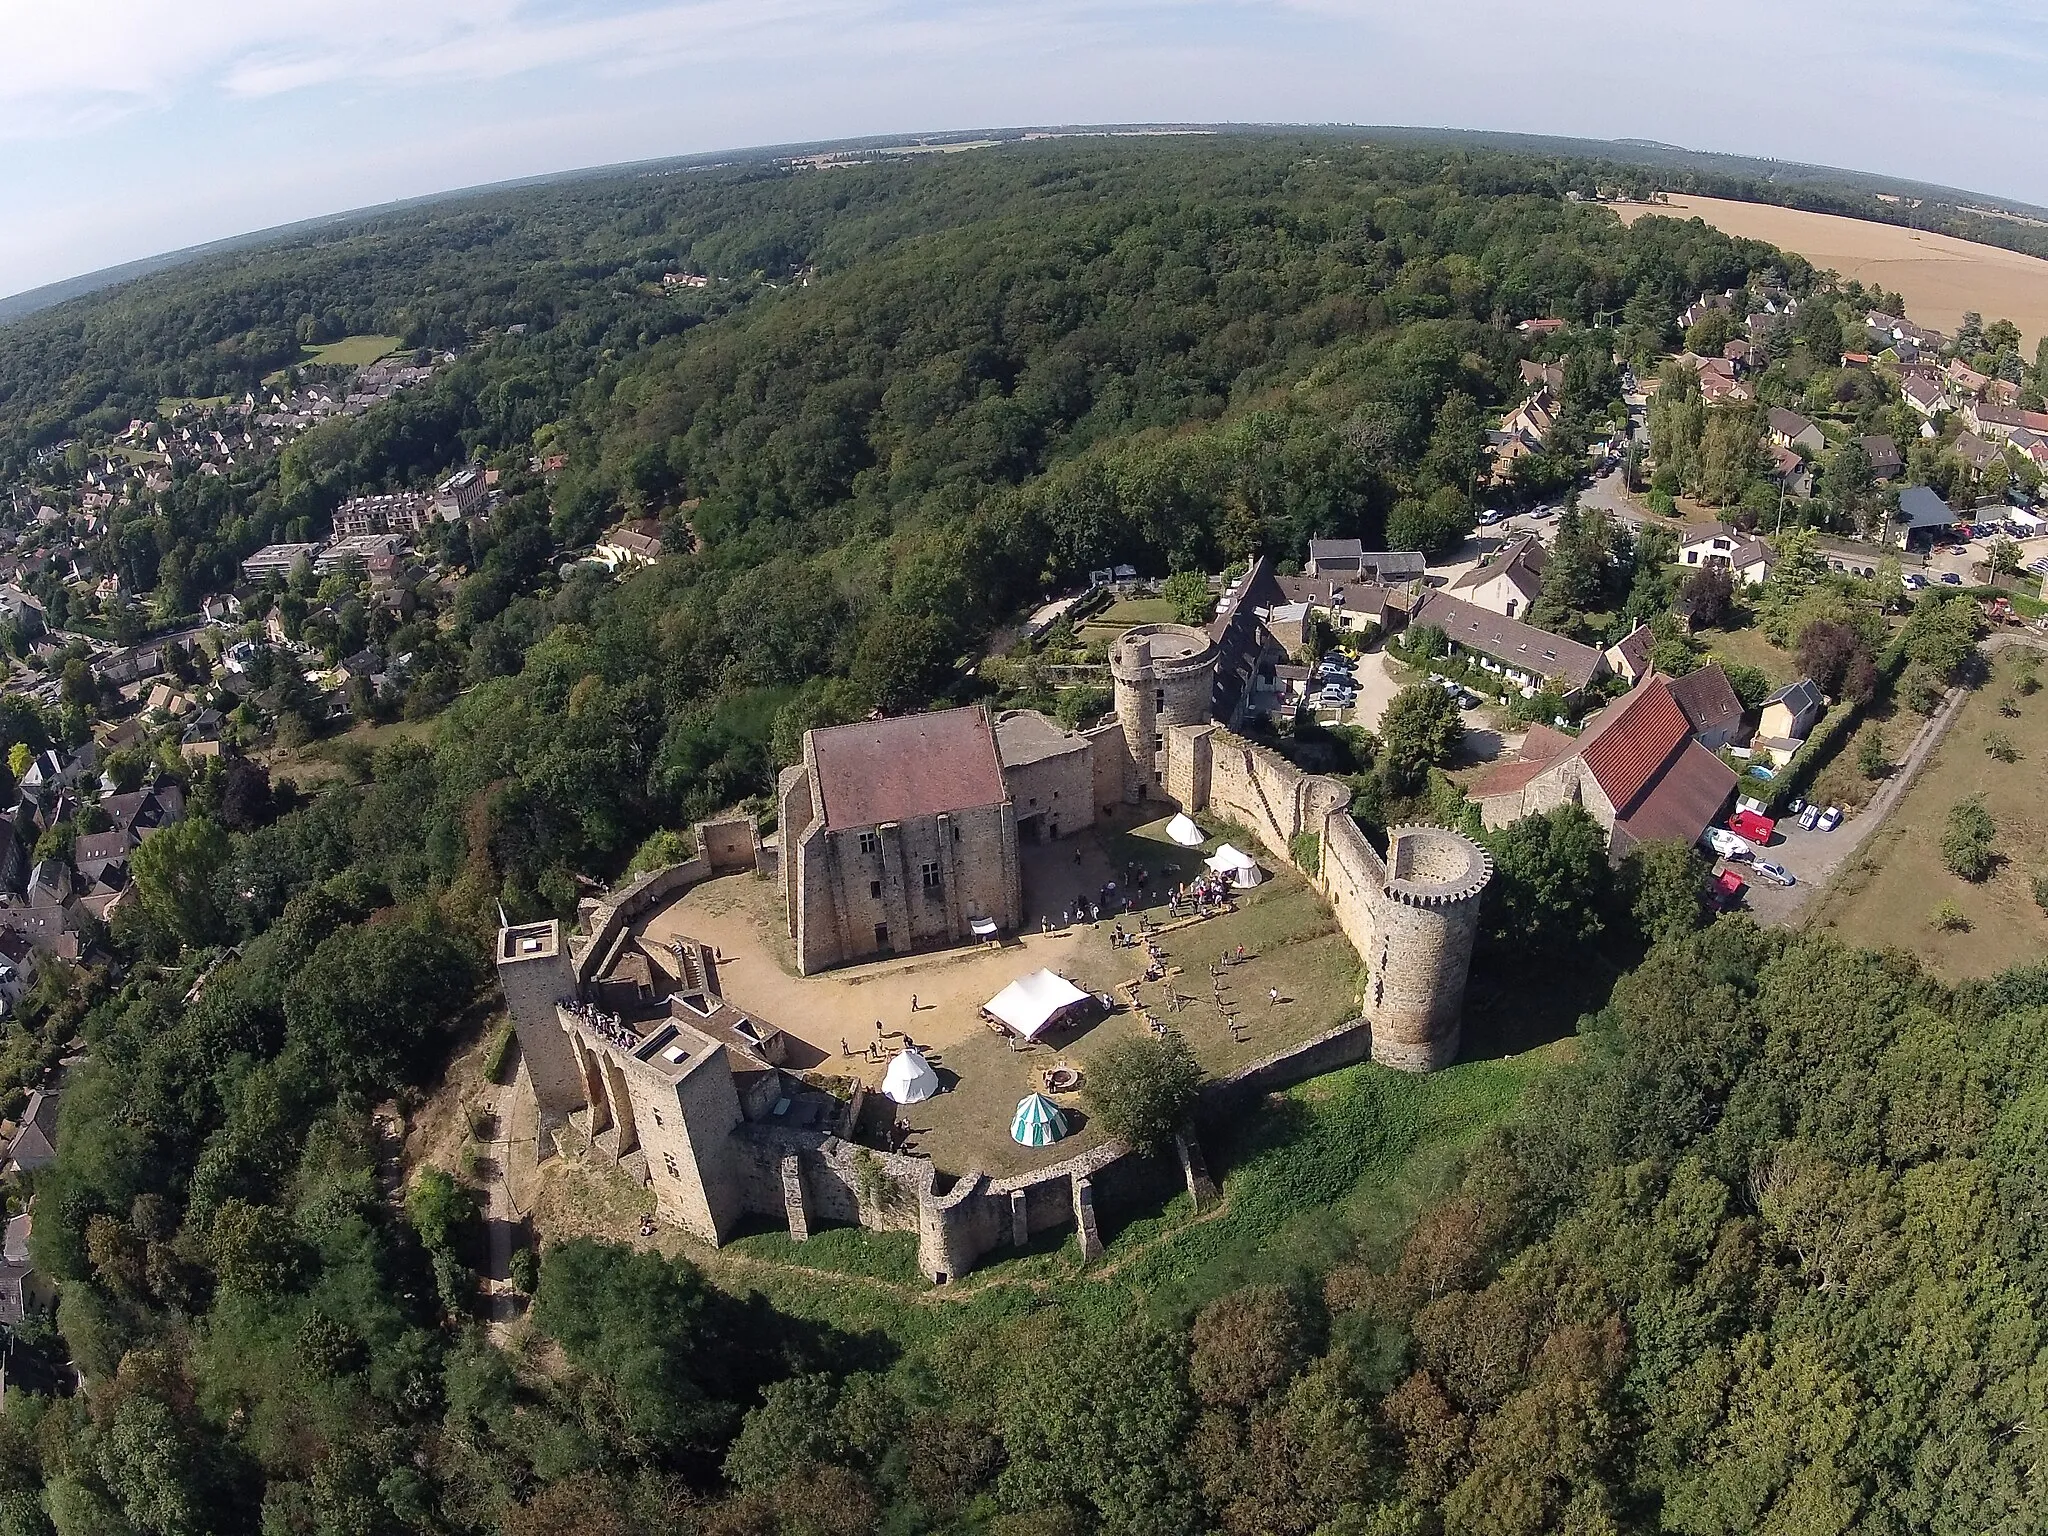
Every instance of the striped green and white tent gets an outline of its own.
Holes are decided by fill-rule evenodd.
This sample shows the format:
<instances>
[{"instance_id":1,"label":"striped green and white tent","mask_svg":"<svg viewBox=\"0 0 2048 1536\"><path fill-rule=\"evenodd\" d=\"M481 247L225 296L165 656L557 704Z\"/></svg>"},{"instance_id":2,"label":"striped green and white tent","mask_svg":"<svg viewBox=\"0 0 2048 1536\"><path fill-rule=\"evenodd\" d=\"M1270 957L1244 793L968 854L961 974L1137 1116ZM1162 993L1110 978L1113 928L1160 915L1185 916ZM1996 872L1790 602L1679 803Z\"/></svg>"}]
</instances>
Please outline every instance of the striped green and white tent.
<instances>
[{"instance_id":1,"label":"striped green and white tent","mask_svg":"<svg viewBox=\"0 0 2048 1536\"><path fill-rule=\"evenodd\" d=\"M1069 1135L1069 1128L1059 1107L1042 1094L1034 1093L1019 1101L1010 1131L1014 1141L1029 1148L1051 1145Z\"/></svg>"}]
</instances>

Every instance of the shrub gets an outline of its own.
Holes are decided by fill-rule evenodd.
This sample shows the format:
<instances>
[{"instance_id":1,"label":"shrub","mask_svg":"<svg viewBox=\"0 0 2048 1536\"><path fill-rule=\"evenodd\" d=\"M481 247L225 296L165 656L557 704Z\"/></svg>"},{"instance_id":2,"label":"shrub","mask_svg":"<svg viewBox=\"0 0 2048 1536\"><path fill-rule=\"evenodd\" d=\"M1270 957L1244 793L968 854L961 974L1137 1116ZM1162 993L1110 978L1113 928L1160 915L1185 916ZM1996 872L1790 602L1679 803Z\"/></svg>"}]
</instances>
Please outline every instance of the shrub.
<instances>
[{"instance_id":1,"label":"shrub","mask_svg":"<svg viewBox=\"0 0 2048 1536\"><path fill-rule=\"evenodd\" d=\"M629 878L685 861L692 856L693 851L690 839L685 833L672 829L663 828L651 833L638 848L629 864L627 874Z\"/></svg>"},{"instance_id":2,"label":"shrub","mask_svg":"<svg viewBox=\"0 0 2048 1536\"><path fill-rule=\"evenodd\" d=\"M1876 780L1884 776L1890 766L1883 732L1880 727L1873 725L1862 734L1858 744L1857 767L1866 779Z\"/></svg>"},{"instance_id":3,"label":"shrub","mask_svg":"<svg viewBox=\"0 0 2048 1536\"><path fill-rule=\"evenodd\" d=\"M1988 755L2003 763L2016 763L2020 758L2021 754L2009 736L2002 732L1992 732L1987 734L1984 740L1984 748Z\"/></svg>"},{"instance_id":4,"label":"shrub","mask_svg":"<svg viewBox=\"0 0 2048 1536\"><path fill-rule=\"evenodd\" d=\"M2044 912L2048 912L2048 876L2038 875L2032 878L2031 887L2033 896L2037 904Z\"/></svg>"},{"instance_id":5,"label":"shrub","mask_svg":"<svg viewBox=\"0 0 2048 1536\"><path fill-rule=\"evenodd\" d=\"M1646 498L1646 504L1651 511L1666 516L1674 515L1676 511L1676 503L1674 497L1666 489L1658 488L1651 491Z\"/></svg>"},{"instance_id":6,"label":"shrub","mask_svg":"<svg viewBox=\"0 0 2048 1536\"><path fill-rule=\"evenodd\" d=\"M522 1246L514 1249L509 1262L509 1278L513 1286L521 1293L531 1295L537 1285L539 1270L538 1258L531 1247Z\"/></svg>"},{"instance_id":7,"label":"shrub","mask_svg":"<svg viewBox=\"0 0 2048 1536\"><path fill-rule=\"evenodd\" d=\"M1318 876L1320 869L1320 836L1311 832L1304 832L1293 838L1290 845L1291 856L1297 868L1310 877Z\"/></svg>"},{"instance_id":8,"label":"shrub","mask_svg":"<svg viewBox=\"0 0 2048 1536\"><path fill-rule=\"evenodd\" d=\"M1992 847L1995 836L1995 825L1981 798L1973 795L1952 807L1941 843L1942 856L1946 867L1959 877L1972 882L1980 882L1989 876L1996 864L1996 856Z\"/></svg>"},{"instance_id":9,"label":"shrub","mask_svg":"<svg viewBox=\"0 0 2048 1536\"><path fill-rule=\"evenodd\" d=\"M1172 605L1176 622L1187 625L1205 625L1211 617L1215 603L1207 579L1200 572L1182 571L1170 575L1161 586L1161 596Z\"/></svg>"},{"instance_id":10,"label":"shrub","mask_svg":"<svg viewBox=\"0 0 2048 1536\"><path fill-rule=\"evenodd\" d=\"M2015 718L2020 714L2016 699L2009 694L2000 697L1996 704L2000 715L2006 718Z\"/></svg>"},{"instance_id":11,"label":"shrub","mask_svg":"<svg viewBox=\"0 0 2048 1536\"><path fill-rule=\"evenodd\" d=\"M1201 1070L1184 1041L1177 1034L1161 1038L1140 1035L1117 1043L1093 1059L1087 1066L1085 1092L1091 1109L1111 1135L1142 1152L1158 1152L1169 1146L1194 1109L1202 1077Z\"/></svg>"},{"instance_id":12,"label":"shrub","mask_svg":"<svg viewBox=\"0 0 2048 1536\"><path fill-rule=\"evenodd\" d=\"M1971 926L1967 918L1953 900L1943 900L1934 910L1930 918L1932 926L1943 932L1967 932Z\"/></svg>"},{"instance_id":13,"label":"shrub","mask_svg":"<svg viewBox=\"0 0 2048 1536\"><path fill-rule=\"evenodd\" d=\"M505 1019L494 1034L485 1052L481 1067L483 1078L494 1083L502 1083L511 1060L516 1035L512 1021Z\"/></svg>"}]
</instances>

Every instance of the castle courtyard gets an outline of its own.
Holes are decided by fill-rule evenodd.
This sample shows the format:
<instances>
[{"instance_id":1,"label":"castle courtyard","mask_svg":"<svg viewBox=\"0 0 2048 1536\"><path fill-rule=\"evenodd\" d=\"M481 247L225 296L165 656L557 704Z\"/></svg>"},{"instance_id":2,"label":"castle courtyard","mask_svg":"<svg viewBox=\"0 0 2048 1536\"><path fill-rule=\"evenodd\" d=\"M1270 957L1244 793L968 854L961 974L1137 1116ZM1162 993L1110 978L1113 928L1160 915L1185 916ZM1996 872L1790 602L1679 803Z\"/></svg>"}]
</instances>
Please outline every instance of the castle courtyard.
<instances>
[{"instance_id":1,"label":"castle courtyard","mask_svg":"<svg viewBox=\"0 0 2048 1536\"><path fill-rule=\"evenodd\" d=\"M776 883L743 874L701 883L645 920L643 934L657 943L684 935L717 949L720 988L729 1001L780 1028L789 1039L788 1068L879 1083L888 1060L908 1038L931 1060L945 1090L921 1104L900 1109L875 1096L870 1123L884 1131L892 1112L910 1127L908 1150L930 1157L944 1174L978 1169L999 1176L1062 1161L1101 1139L1085 1116L1085 1093L1056 1094L1076 1133L1046 1149L1019 1147L1007 1134L1019 1098L1044 1088L1042 1073L1060 1061L1086 1072L1090 1055L1147 1027L1128 1007L1026 1045L994 1031L981 1017L981 1006L1016 978L1045 967L1124 1004L1147 966L1144 949L1113 944L1114 922L1137 926L1120 908L1134 865L1147 874L1143 911L1160 933L1168 976L1139 986L1141 1006L1185 1037L1208 1074L1221 1075L1355 1017L1359 962L1322 900L1299 875L1262 858L1268 880L1237 895L1233 910L1179 923L1167 917L1166 892L1200 871L1203 858L1224 839L1255 852L1246 835L1213 825L1203 849L1183 849L1166 838L1163 819L1133 826L1106 825L1069 838L1022 847L1026 931L995 944L938 950L798 976ZM1093 899L1114 880L1117 916L1060 925L1084 893ZM1241 946L1247 958L1211 974L1223 953Z\"/></svg>"}]
</instances>

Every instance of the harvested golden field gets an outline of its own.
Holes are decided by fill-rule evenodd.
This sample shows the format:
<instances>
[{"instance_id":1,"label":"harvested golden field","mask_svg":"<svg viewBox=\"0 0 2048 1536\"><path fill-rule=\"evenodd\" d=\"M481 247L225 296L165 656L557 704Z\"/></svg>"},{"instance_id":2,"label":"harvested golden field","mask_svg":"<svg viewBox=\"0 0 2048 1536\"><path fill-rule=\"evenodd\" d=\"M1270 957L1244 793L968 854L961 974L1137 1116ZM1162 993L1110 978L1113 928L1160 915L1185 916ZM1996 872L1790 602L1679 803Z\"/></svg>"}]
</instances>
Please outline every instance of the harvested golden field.
<instances>
[{"instance_id":1,"label":"harvested golden field","mask_svg":"<svg viewBox=\"0 0 2048 1536\"><path fill-rule=\"evenodd\" d=\"M1684 219L1697 217L1728 234L1768 242L1822 267L1901 295L1912 320L1953 334L1965 311L1977 311L1986 321L2005 317L2021 327L2028 356L2048 328L2048 260L1940 234L1845 217L1722 199L1673 195L1668 203L1622 205L1616 210L1626 223L1652 213Z\"/></svg>"}]
</instances>

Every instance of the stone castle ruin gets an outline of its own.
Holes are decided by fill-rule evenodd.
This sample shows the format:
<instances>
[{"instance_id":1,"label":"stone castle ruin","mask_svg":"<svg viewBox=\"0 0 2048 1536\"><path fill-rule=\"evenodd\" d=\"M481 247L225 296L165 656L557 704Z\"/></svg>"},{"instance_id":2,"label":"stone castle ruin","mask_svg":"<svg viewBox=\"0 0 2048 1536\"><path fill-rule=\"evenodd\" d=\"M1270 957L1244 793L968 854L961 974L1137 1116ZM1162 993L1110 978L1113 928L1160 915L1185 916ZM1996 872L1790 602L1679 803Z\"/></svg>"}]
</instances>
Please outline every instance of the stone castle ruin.
<instances>
[{"instance_id":1,"label":"stone castle ruin","mask_svg":"<svg viewBox=\"0 0 2048 1536\"><path fill-rule=\"evenodd\" d=\"M697 857L643 877L584 910L580 935L554 921L504 926L499 937L499 977L541 1109L543 1154L573 1144L614 1160L653 1187L661 1217L716 1245L752 1216L782 1222L799 1238L819 1221L918 1231L921 1268L935 1280L959 1276L993 1248L1071 1224L1094 1252L1094 1200L1102 1184L1158 1177L1112 1144L1007 1180L972 1172L950 1181L928 1161L855 1146L862 1091L847 1104L783 1071L780 1032L728 1004L718 989L715 958L685 938L663 947L634 934L639 919L711 875L748 868L779 878L800 971L809 972L895 949L953 945L1015 928L1023 910L1018 842L1071 836L1123 802L1225 819L1249 829L1271 860L1295 869L1323 896L1366 971L1363 1018L1212 1084L1212 1102L1223 1105L1368 1058L1399 1071L1431 1071L1454 1060L1482 897L1494 871L1486 851L1456 832L1429 826L1393 827L1383 856L1349 816L1350 789L1236 735L1261 664L1276 648L1261 615L1263 561L1226 595L1212 626L1144 625L1125 633L1112 654L1115 716L1089 732L1070 732L1026 710L992 720L978 707L808 732L804 760L779 781L780 858L743 818L699 826ZM1182 1173L1194 1192L1206 1185L1197 1150L1184 1151Z\"/></svg>"}]
</instances>

